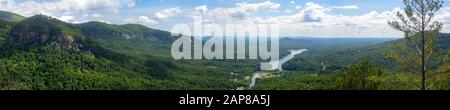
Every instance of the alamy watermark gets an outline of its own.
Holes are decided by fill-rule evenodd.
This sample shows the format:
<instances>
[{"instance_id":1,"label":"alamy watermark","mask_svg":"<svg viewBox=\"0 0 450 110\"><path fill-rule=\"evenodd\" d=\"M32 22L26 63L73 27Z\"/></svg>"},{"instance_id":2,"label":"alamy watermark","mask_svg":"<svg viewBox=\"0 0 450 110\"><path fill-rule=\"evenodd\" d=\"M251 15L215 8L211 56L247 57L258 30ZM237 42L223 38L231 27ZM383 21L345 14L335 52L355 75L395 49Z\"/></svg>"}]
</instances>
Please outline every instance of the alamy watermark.
<instances>
[{"instance_id":1,"label":"alamy watermark","mask_svg":"<svg viewBox=\"0 0 450 110\"><path fill-rule=\"evenodd\" d=\"M225 24L225 28L217 24L210 23L205 26L202 17L194 18L193 29L187 24L178 24L173 27L171 31L173 37L180 37L172 44L171 53L173 58L178 60L181 59L205 59L209 60L218 59L253 59L270 60L270 62L265 63L261 63L261 70L273 70L278 67L279 53L279 24ZM204 35L208 35L209 40L204 41Z\"/></svg>"}]
</instances>

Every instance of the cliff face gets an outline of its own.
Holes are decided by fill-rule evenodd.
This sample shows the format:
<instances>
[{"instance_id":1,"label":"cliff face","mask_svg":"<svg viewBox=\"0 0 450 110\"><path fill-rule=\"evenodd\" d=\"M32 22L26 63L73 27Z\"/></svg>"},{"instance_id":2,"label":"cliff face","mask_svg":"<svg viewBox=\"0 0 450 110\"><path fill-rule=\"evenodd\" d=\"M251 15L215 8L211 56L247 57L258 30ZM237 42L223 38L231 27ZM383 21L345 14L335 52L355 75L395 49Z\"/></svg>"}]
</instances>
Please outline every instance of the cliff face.
<instances>
[{"instance_id":1,"label":"cliff face","mask_svg":"<svg viewBox=\"0 0 450 110\"><path fill-rule=\"evenodd\" d=\"M76 24L75 26L87 37L94 37L113 38L117 38L126 40L130 40L142 38L147 39L155 39L161 41L173 41L177 38L171 37L171 33L164 31L153 29L148 28L142 25L134 24L127 24L121 25L109 24L101 22L91 21L93 22L89 22L81 24Z\"/></svg>"},{"instance_id":2,"label":"cliff face","mask_svg":"<svg viewBox=\"0 0 450 110\"><path fill-rule=\"evenodd\" d=\"M13 25L13 23L6 21L5 21L1 19L0 20L0 45L3 44L4 40L5 40L7 39L9 35L9 31L10 31Z\"/></svg>"},{"instance_id":3,"label":"cliff face","mask_svg":"<svg viewBox=\"0 0 450 110\"><path fill-rule=\"evenodd\" d=\"M49 44L57 48L62 47L76 48L78 44L77 45L73 37L69 35L52 35L39 33L33 32L12 32L10 39L9 38L10 43L17 45L28 46L36 46Z\"/></svg>"},{"instance_id":4,"label":"cliff face","mask_svg":"<svg viewBox=\"0 0 450 110\"><path fill-rule=\"evenodd\" d=\"M18 46L24 47L43 46L49 45L53 48L58 49L62 48L77 49L80 45L76 41L80 38L81 34L78 34L76 29L71 27L72 26L61 21L42 15L37 15L32 17L31 17L20 22L16 24L13 28L10 33L10 37L8 39L9 43Z\"/></svg>"}]
</instances>

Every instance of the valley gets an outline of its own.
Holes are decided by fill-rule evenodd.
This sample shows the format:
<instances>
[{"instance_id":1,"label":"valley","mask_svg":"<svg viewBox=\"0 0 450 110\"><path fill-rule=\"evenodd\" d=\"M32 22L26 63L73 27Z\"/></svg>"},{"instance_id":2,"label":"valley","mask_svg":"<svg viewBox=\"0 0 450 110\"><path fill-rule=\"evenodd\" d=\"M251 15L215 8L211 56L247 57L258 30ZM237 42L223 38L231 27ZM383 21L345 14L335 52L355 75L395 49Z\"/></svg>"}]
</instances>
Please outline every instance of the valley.
<instances>
[{"instance_id":1,"label":"valley","mask_svg":"<svg viewBox=\"0 0 450 110\"><path fill-rule=\"evenodd\" d=\"M228 60L223 59L209 60L176 60L171 57L170 49L172 44L178 37L172 36L170 32L149 28L145 26L136 24L127 24L119 25L93 21L79 24L68 23L43 15L37 15L26 18L19 15L7 12L0 12L0 75L0 89L5 90L232 90L236 89L267 90L326 90L347 89L341 88L340 82L346 69L353 65L370 65L363 62L359 64L358 62L365 60L373 61L373 67L379 67L383 69L383 74L376 74L375 78L376 87L369 89L394 90L411 90L415 88L407 84L405 77L412 77L399 70L397 65L383 55L391 48L391 44L404 41L403 39L383 38L320 38L298 37L284 37L280 39L280 55L282 59L269 63L278 65L273 65L271 70L261 71L260 63L268 61L250 59L242 60L238 59ZM450 49L450 35L442 33L438 40L440 49L446 50ZM436 85L433 89L449 89L448 79ZM265 75L275 76L277 77L262 77Z\"/></svg>"}]
</instances>

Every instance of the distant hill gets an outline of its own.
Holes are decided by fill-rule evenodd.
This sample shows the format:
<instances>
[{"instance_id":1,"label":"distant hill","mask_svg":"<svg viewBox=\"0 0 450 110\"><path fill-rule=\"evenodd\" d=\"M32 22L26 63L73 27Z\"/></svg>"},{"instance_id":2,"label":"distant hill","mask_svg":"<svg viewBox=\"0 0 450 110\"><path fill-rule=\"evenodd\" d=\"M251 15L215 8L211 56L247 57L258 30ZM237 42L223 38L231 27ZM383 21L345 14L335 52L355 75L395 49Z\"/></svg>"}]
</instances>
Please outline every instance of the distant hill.
<instances>
[{"instance_id":1,"label":"distant hill","mask_svg":"<svg viewBox=\"0 0 450 110\"><path fill-rule=\"evenodd\" d=\"M353 43L349 42L344 44L353 45L362 43L371 44L369 45L361 46L353 48L346 48L344 49L335 47L331 49L327 50L323 50L306 52L303 54L286 63L284 68L287 70L308 71L318 71L322 70L324 66L326 66L326 70L333 71L339 70L345 67L350 64L352 64L364 59L368 59L374 62L376 65L384 67L388 69L396 69L396 64L391 60L386 58L383 54L392 48L392 43L397 42L403 42L406 40L404 39L391 40L393 41L385 40L387 41L381 40L383 42L373 43L363 42ZM450 34L446 33L443 33L438 36L437 42L439 46L442 50L448 50L450 47Z\"/></svg>"},{"instance_id":2,"label":"distant hill","mask_svg":"<svg viewBox=\"0 0 450 110\"><path fill-rule=\"evenodd\" d=\"M0 9L0 19L3 20L11 22L18 22L25 19L27 18L18 14L13 13L5 11L1 11Z\"/></svg>"},{"instance_id":3,"label":"distant hill","mask_svg":"<svg viewBox=\"0 0 450 110\"><path fill-rule=\"evenodd\" d=\"M280 41L282 43L281 48L289 49L293 49L306 48L312 50L327 49L331 49L332 47L334 51L337 48L341 49L344 48L355 48L368 46L386 42L389 41L396 40L393 38L322 38L302 37L289 37L287 38L281 38Z\"/></svg>"}]
</instances>

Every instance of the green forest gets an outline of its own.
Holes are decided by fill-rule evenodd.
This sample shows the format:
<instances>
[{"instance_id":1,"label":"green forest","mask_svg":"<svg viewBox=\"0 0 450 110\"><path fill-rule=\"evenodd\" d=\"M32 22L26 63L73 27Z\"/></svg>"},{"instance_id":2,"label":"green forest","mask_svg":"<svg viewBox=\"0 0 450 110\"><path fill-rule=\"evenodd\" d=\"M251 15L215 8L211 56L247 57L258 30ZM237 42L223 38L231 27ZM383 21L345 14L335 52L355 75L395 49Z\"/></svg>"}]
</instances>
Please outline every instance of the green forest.
<instances>
[{"instance_id":1,"label":"green forest","mask_svg":"<svg viewBox=\"0 0 450 110\"><path fill-rule=\"evenodd\" d=\"M94 21L78 24L67 23L45 15L38 15L27 17L4 11L0 11L0 90L234 90L238 89L255 90L450 90L450 65L448 61L450 57L450 34L441 33L442 24L438 22L425 21L422 19L432 19L434 14L442 5L442 1L434 1L418 6L415 1L405 2L405 13L398 13L399 21L386 21L391 27L405 33L405 38L400 39L382 38L323 38L293 37L280 39L280 47L281 55L285 57L292 49L309 49L304 53L300 54L282 66L285 71L264 71L264 75L256 80L257 84L253 87L249 87L253 73L259 70L261 60L173 60L170 52L171 44L179 37L171 36L170 32L150 28L137 24L126 24L120 25Z\"/></svg>"}]
</instances>

